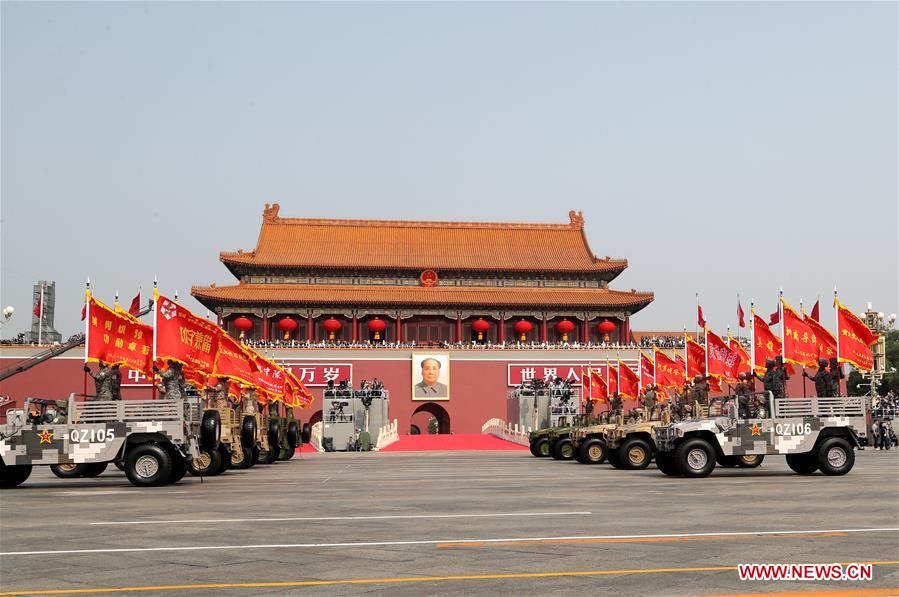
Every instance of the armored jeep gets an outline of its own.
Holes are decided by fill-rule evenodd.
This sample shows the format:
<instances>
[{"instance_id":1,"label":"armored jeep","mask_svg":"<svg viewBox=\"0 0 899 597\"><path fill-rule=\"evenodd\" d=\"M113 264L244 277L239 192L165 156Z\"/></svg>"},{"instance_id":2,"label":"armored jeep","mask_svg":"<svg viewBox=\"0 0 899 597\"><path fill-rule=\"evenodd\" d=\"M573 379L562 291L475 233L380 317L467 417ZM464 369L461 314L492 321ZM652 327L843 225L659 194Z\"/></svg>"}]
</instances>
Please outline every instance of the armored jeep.
<instances>
[{"instance_id":1,"label":"armored jeep","mask_svg":"<svg viewBox=\"0 0 899 597\"><path fill-rule=\"evenodd\" d=\"M827 475L844 475L854 466L854 448L861 449L861 440L866 437L865 410L863 397L803 398L786 398L774 399L768 394L765 401L773 406L770 417L766 409L749 402L755 397L735 397L724 408L725 416L691 420L659 427L655 430L658 452L656 460L660 471L667 475L682 475L688 477L706 477L713 471L717 461L734 462L728 458L756 457L756 461L767 455L784 454L789 467L798 474L810 474L818 470Z\"/></svg>"},{"instance_id":2,"label":"armored jeep","mask_svg":"<svg viewBox=\"0 0 899 597\"><path fill-rule=\"evenodd\" d=\"M60 467L71 476L97 476L111 462L120 461L130 482L137 486L153 486L178 482L186 472L190 459L198 457L201 446L207 447L218 441L220 423L217 412L204 412L191 399L136 401L78 401L73 393L67 400L26 399L23 409L10 409L7 413L7 423L0 427L0 487L15 487L27 480L34 465L51 465Z\"/></svg>"},{"instance_id":3,"label":"armored jeep","mask_svg":"<svg viewBox=\"0 0 899 597\"><path fill-rule=\"evenodd\" d=\"M278 449L277 460L289 460L295 455L296 449L302 445L302 441L299 424L295 419L293 415L293 408L284 406L282 416L280 403L274 405L279 418L278 435L277 445Z\"/></svg>"},{"instance_id":4,"label":"armored jeep","mask_svg":"<svg viewBox=\"0 0 899 597\"><path fill-rule=\"evenodd\" d=\"M604 415L597 424L576 428L571 431L570 438L574 459L578 462L584 464L601 464L607 460L609 452L604 437L605 430L621 424L620 417L615 420L610 421L608 415Z\"/></svg>"},{"instance_id":5,"label":"armored jeep","mask_svg":"<svg viewBox=\"0 0 899 597\"><path fill-rule=\"evenodd\" d=\"M551 450L551 446L549 438L550 433L554 428L545 428L529 432L529 448L532 455L536 457L546 457L550 456Z\"/></svg>"},{"instance_id":6,"label":"armored jeep","mask_svg":"<svg viewBox=\"0 0 899 597\"><path fill-rule=\"evenodd\" d=\"M280 435L281 419L278 407L278 402L269 402L268 404L260 407L256 415L257 423L256 443L257 451L256 461L260 464L271 464L275 462L280 454Z\"/></svg>"}]
</instances>

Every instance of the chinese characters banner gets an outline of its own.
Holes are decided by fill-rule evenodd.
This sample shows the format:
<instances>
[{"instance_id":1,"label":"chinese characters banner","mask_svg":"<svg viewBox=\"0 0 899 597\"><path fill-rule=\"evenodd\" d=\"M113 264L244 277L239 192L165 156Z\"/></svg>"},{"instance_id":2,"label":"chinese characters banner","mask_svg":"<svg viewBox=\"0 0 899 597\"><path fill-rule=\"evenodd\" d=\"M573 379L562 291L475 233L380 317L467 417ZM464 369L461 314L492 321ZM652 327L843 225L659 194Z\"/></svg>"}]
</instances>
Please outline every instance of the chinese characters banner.
<instances>
[{"instance_id":1,"label":"chinese characters banner","mask_svg":"<svg viewBox=\"0 0 899 597\"><path fill-rule=\"evenodd\" d=\"M347 381L352 383L352 364L340 363L336 364L326 363L297 363L283 362L281 366L296 376L298 382L308 387L325 387L330 380L336 384L342 381Z\"/></svg>"},{"instance_id":2,"label":"chinese characters banner","mask_svg":"<svg viewBox=\"0 0 899 597\"><path fill-rule=\"evenodd\" d=\"M782 354L782 344L780 338L774 335L767 323L759 316L753 313L753 329L755 346L754 354L755 362L754 364L756 371L761 372L765 370L765 362L769 359L774 359Z\"/></svg>"},{"instance_id":3,"label":"chinese characters banner","mask_svg":"<svg viewBox=\"0 0 899 597\"><path fill-rule=\"evenodd\" d=\"M874 364L872 351L870 347L878 340L878 335L872 332L863 321L842 304L836 301L839 345L838 357L840 362L848 362L860 370L869 371L873 369Z\"/></svg>"},{"instance_id":4,"label":"chinese characters banner","mask_svg":"<svg viewBox=\"0 0 899 597\"><path fill-rule=\"evenodd\" d=\"M635 399L639 394L639 376L626 364L620 361L618 365L620 373L620 383L619 392L621 397Z\"/></svg>"},{"instance_id":5,"label":"chinese characters banner","mask_svg":"<svg viewBox=\"0 0 899 597\"><path fill-rule=\"evenodd\" d=\"M655 351L655 366L656 382L660 387L679 388L685 383L685 368L682 358L678 355L674 360L665 353L661 351Z\"/></svg>"},{"instance_id":6,"label":"chinese characters banner","mask_svg":"<svg viewBox=\"0 0 899 597\"><path fill-rule=\"evenodd\" d=\"M609 395L609 387L607 381L602 376L599 369L593 368L589 370L589 377L591 385L591 392L590 396L593 401L608 401Z\"/></svg>"},{"instance_id":7,"label":"chinese characters banner","mask_svg":"<svg viewBox=\"0 0 899 597\"><path fill-rule=\"evenodd\" d=\"M640 355L640 363L641 387L644 388L654 383L654 363L647 355L641 352Z\"/></svg>"},{"instance_id":8,"label":"chinese characters banner","mask_svg":"<svg viewBox=\"0 0 899 597\"><path fill-rule=\"evenodd\" d=\"M697 375L705 375L706 364L705 359L705 348L690 338L686 344L687 370L688 377L692 378Z\"/></svg>"},{"instance_id":9,"label":"chinese characters banner","mask_svg":"<svg viewBox=\"0 0 899 597\"><path fill-rule=\"evenodd\" d=\"M165 297L157 295L155 307L156 339L156 357L158 361L172 360L179 361L188 369L204 375L209 375L213 370L220 339L220 328L213 323L197 316L184 307Z\"/></svg>"},{"instance_id":10,"label":"chinese characters banner","mask_svg":"<svg viewBox=\"0 0 899 597\"><path fill-rule=\"evenodd\" d=\"M239 342L223 331L219 332L219 348L212 371L215 376L224 377L239 381L246 385L256 385L256 364L251 354Z\"/></svg>"},{"instance_id":11,"label":"chinese characters banner","mask_svg":"<svg viewBox=\"0 0 899 597\"><path fill-rule=\"evenodd\" d=\"M85 360L94 362L103 361L107 363L124 365L133 370L148 374L152 368L152 354L153 328L142 324L139 320L129 316L117 313L88 293L86 318L88 325Z\"/></svg>"},{"instance_id":12,"label":"chinese characters banner","mask_svg":"<svg viewBox=\"0 0 899 597\"><path fill-rule=\"evenodd\" d=\"M735 338L729 338L729 345L730 349L737 353L740 358L740 363L738 366L737 373L751 373L752 369L750 361L751 361L750 357L743 345Z\"/></svg>"},{"instance_id":13,"label":"chinese characters banner","mask_svg":"<svg viewBox=\"0 0 899 597\"><path fill-rule=\"evenodd\" d=\"M727 344L719 336L706 329L706 349L708 352L708 374L718 379L722 379L727 382L736 382L741 360L741 356Z\"/></svg>"},{"instance_id":14,"label":"chinese characters banner","mask_svg":"<svg viewBox=\"0 0 899 597\"><path fill-rule=\"evenodd\" d=\"M607 377L608 383L609 395L612 396L619 391L618 380L618 371L616 367L607 364Z\"/></svg>"},{"instance_id":15,"label":"chinese characters banner","mask_svg":"<svg viewBox=\"0 0 899 597\"><path fill-rule=\"evenodd\" d=\"M817 321L806 315L804 321L812 334L811 339L812 346L816 349L818 357L829 360L837 355L836 339L828 330Z\"/></svg>"},{"instance_id":16,"label":"chinese characters banner","mask_svg":"<svg viewBox=\"0 0 899 597\"><path fill-rule=\"evenodd\" d=\"M254 351L251 355L256 370L254 374L255 384L258 390L266 394L271 399L277 401L283 398L285 391L285 372L276 364L266 359Z\"/></svg>"},{"instance_id":17,"label":"chinese characters banner","mask_svg":"<svg viewBox=\"0 0 899 597\"><path fill-rule=\"evenodd\" d=\"M783 341L784 361L810 367L815 366L817 359L817 347L811 343L814 335L800 315L789 306L786 302L782 300L783 312L783 319L782 323L784 332Z\"/></svg>"}]
</instances>

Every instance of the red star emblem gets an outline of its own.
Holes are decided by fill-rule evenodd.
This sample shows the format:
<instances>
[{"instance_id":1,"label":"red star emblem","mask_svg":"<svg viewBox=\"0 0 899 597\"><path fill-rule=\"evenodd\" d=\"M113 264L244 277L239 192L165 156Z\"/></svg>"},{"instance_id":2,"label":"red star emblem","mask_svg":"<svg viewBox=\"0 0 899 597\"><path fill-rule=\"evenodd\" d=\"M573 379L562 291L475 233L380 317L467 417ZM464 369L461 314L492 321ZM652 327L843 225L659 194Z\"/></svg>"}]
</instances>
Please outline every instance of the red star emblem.
<instances>
[{"instance_id":1,"label":"red star emblem","mask_svg":"<svg viewBox=\"0 0 899 597\"><path fill-rule=\"evenodd\" d=\"M41 444L46 443L52 443L53 436L53 432L49 430L45 430L38 434Z\"/></svg>"},{"instance_id":2,"label":"red star emblem","mask_svg":"<svg viewBox=\"0 0 899 597\"><path fill-rule=\"evenodd\" d=\"M761 432L762 430L760 425L756 423L752 425L751 432L751 436L761 436Z\"/></svg>"}]
</instances>

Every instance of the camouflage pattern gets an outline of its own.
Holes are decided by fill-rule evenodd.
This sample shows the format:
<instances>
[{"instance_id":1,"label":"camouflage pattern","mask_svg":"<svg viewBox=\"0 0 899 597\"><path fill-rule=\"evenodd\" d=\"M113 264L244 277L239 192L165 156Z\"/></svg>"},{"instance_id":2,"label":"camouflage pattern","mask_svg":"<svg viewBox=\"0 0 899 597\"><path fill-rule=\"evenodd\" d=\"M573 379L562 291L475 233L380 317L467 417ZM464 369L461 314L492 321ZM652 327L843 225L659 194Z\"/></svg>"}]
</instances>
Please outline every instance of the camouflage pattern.
<instances>
[{"instance_id":1,"label":"camouflage pattern","mask_svg":"<svg viewBox=\"0 0 899 597\"><path fill-rule=\"evenodd\" d=\"M628 437L634 435L648 435L651 446L654 447L655 437L655 430L658 426L658 421L643 421L643 422L621 425L616 424L604 427L602 436L610 449L615 449Z\"/></svg>"},{"instance_id":2,"label":"camouflage pattern","mask_svg":"<svg viewBox=\"0 0 899 597\"><path fill-rule=\"evenodd\" d=\"M99 400L113 400L113 387L112 370L105 363L100 365L99 370L95 372L90 370L86 365L85 370L94 380L95 384L96 398Z\"/></svg>"},{"instance_id":3,"label":"camouflage pattern","mask_svg":"<svg viewBox=\"0 0 899 597\"><path fill-rule=\"evenodd\" d=\"M180 364L174 363L167 370L158 372L158 374L162 380L162 392L166 400L173 400L182 399L186 393L186 383Z\"/></svg>"},{"instance_id":4,"label":"camouflage pattern","mask_svg":"<svg viewBox=\"0 0 899 597\"><path fill-rule=\"evenodd\" d=\"M5 465L39 465L95 463L112 461L122 457L124 444L133 434L152 434L158 441L169 443L183 455L194 457L198 456L198 440L199 419L194 415L199 410L190 407L184 400L170 401L134 401L120 402L108 413L125 412L124 406L129 405L128 412L137 414L134 419L103 416L109 420L86 423L77 422L82 415L102 403L77 403L72 396L68 401L66 422L60 424L36 422L29 415L33 399L26 400L24 408L7 411L7 424L0 425L0 455ZM164 417L152 421L153 413L164 410L177 416Z\"/></svg>"}]
</instances>

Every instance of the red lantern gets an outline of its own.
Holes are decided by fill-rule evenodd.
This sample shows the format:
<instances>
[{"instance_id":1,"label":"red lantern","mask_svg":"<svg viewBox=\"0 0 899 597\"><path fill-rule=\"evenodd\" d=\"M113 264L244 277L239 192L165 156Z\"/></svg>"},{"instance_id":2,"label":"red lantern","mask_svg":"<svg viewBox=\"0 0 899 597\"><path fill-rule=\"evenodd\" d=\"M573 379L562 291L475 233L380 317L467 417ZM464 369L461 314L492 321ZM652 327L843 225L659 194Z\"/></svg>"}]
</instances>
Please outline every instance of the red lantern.
<instances>
[{"instance_id":1,"label":"red lantern","mask_svg":"<svg viewBox=\"0 0 899 597\"><path fill-rule=\"evenodd\" d=\"M484 333L490 329L490 323L481 318L477 319L471 325L473 331L477 332L478 335L477 340L482 341L484 337Z\"/></svg>"},{"instance_id":2,"label":"red lantern","mask_svg":"<svg viewBox=\"0 0 899 597\"><path fill-rule=\"evenodd\" d=\"M240 332L239 336L241 339L245 337L246 333L253 329L253 322L248 318L244 316L240 316L233 321L234 327Z\"/></svg>"},{"instance_id":3,"label":"red lantern","mask_svg":"<svg viewBox=\"0 0 899 597\"><path fill-rule=\"evenodd\" d=\"M367 323L369 330L374 333L374 340L381 340L381 333L385 331L387 326L386 321L376 318L374 318Z\"/></svg>"},{"instance_id":4,"label":"red lantern","mask_svg":"<svg viewBox=\"0 0 899 597\"><path fill-rule=\"evenodd\" d=\"M603 336L603 340L607 343L610 339L610 334L614 332L616 328L615 324L608 320L604 320L598 324L597 328Z\"/></svg>"},{"instance_id":5,"label":"red lantern","mask_svg":"<svg viewBox=\"0 0 899 597\"><path fill-rule=\"evenodd\" d=\"M287 340L290 339L290 333L298 328L298 323L290 317L285 317L278 322L278 326L284 333L283 339Z\"/></svg>"},{"instance_id":6,"label":"red lantern","mask_svg":"<svg viewBox=\"0 0 899 597\"><path fill-rule=\"evenodd\" d=\"M561 320L554 326L557 332L561 333L563 342L568 342L568 334L574 331L575 327L574 323L566 319Z\"/></svg>"},{"instance_id":7,"label":"red lantern","mask_svg":"<svg viewBox=\"0 0 899 597\"><path fill-rule=\"evenodd\" d=\"M514 329L515 333L519 335L522 342L526 341L526 337L529 332L534 328L531 322L522 319L514 324Z\"/></svg>"},{"instance_id":8,"label":"red lantern","mask_svg":"<svg viewBox=\"0 0 899 597\"><path fill-rule=\"evenodd\" d=\"M323 322L323 328L328 332L329 336L329 340L335 340L335 333L340 330L342 326L341 322L337 320L333 317L331 317Z\"/></svg>"}]
</instances>

